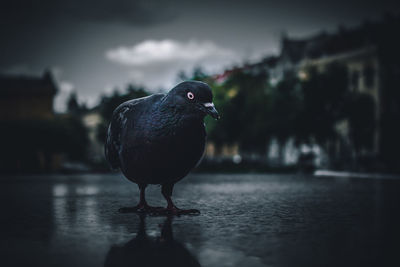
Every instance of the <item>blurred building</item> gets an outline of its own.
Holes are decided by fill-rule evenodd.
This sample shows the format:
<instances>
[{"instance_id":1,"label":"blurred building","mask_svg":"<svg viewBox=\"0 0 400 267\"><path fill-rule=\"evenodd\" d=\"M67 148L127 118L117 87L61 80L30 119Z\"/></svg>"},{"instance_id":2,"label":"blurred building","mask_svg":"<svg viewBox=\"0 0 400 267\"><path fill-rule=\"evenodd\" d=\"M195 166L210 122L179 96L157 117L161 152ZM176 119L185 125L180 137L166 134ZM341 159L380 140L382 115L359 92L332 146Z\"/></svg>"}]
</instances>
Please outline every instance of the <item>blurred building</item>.
<instances>
[{"instance_id":1,"label":"blurred building","mask_svg":"<svg viewBox=\"0 0 400 267\"><path fill-rule=\"evenodd\" d=\"M400 147L395 133L399 133L398 126L393 127L399 112L399 95L394 88L398 87L399 73L399 56L398 41L394 41L393 37L400 28L400 18L389 16L378 22L366 22L356 28L346 29L341 27L334 33L321 33L308 38L296 39L283 36L281 42L281 53L272 64L265 64L265 68L269 75L270 84L275 85L289 75L295 74L301 80L308 80L311 69L323 74L334 64L342 66L347 70L347 92L370 96L373 101L373 116L368 118L373 126L373 133L370 138L371 145L356 149L356 140L351 138L352 126L348 117L336 123L335 129L339 137L329 146L334 153L339 158L346 154L355 159L360 158L368 158L372 159L383 158L389 159L395 157Z\"/></svg>"},{"instance_id":2,"label":"blurred building","mask_svg":"<svg viewBox=\"0 0 400 267\"><path fill-rule=\"evenodd\" d=\"M329 140L325 146L317 148L313 142L308 149L301 149L302 145L293 145L293 140L289 138L285 144L280 144L273 137L267 149L268 160L273 163L286 165L295 164L301 156L303 150L311 151L315 154L321 153L320 159L316 158L317 165L323 165L335 157L339 159L368 159L375 163L381 160L396 168L399 162L398 154L400 150L400 126L397 126L400 115L400 92L398 88L400 81L400 42L395 37L400 30L400 17L387 15L381 21L371 22L367 21L357 27L351 28L340 27L334 32L329 33L323 32L307 38L291 38L285 35L281 39L281 50L278 56L268 56L259 62L235 68L213 77L217 83L222 83L228 80L229 76L237 72L248 72L256 74L262 72L267 74L269 86L274 86L291 77L295 76L301 81L307 81L311 76L312 71L322 74L327 73L333 65L339 66L345 70L347 85L345 89L351 97L363 97L370 105L371 113L363 112L361 108L356 115L371 126L372 131L365 134L358 123L352 124L350 117L346 117L336 122L334 129L338 137L334 140ZM362 132L362 138L369 139L361 145L355 133L357 130Z\"/></svg>"},{"instance_id":3,"label":"blurred building","mask_svg":"<svg viewBox=\"0 0 400 267\"><path fill-rule=\"evenodd\" d=\"M373 134L361 136L367 138L368 146L360 146L356 136L351 136L361 124L346 118L337 122L335 128L339 137L331 146L337 156L342 158L344 154L351 154L354 159L359 160L363 158L368 160L363 165L368 165L382 161L393 169L398 169L398 155L400 148L398 119L400 114L400 93L398 89L400 81L400 52L399 48L400 42L395 36L400 29L400 17L387 15L381 21L373 22L366 21L358 27L346 29L340 26L335 33L321 33L309 38L295 39L283 36L281 46L281 52L275 65L267 65L271 83L276 83L285 78L286 74L295 73L300 80L308 80L311 68L320 73L324 73L334 64L343 66L347 73L347 91L351 94L366 97L372 100L371 107L373 111L370 116L367 112L358 111L359 120L369 121L373 128Z\"/></svg>"},{"instance_id":4,"label":"blurred building","mask_svg":"<svg viewBox=\"0 0 400 267\"><path fill-rule=\"evenodd\" d=\"M59 169L63 160L63 156L57 145L63 137L58 136L64 132L61 124L57 124L53 108L53 101L57 91L57 86L50 72L46 71L42 76L6 75L4 74L0 75L0 100L1 142L2 152L0 156L0 172L32 172L54 170Z\"/></svg>"},{"instance_id":5,"label":"blurred building","mask_svg":"<svg viewBox=\"0 0 400 267\"><path fill-rule=\"evenodd\" d=\"M53 109L53 99L57 91L51 72L45 72L42 77L20 76L0 75L0 120L13 120L36 119L47 119L52 118L54 114Z\"/></svg>"},{"instance_id":6,"label":"blurred building","mask_svg":"<svg viewBox=\"0 0 400 267\"><path fill-rule=\"evenodd\" d=\"M380 63L377 46L363 33L363 27L347 31L342 29L338 33L330 34L323 33L307 39L296 40L283 37L282 42L282 50L278 62L275 67L270 69L271 79L275 82L283 79L289 73L296 73L301 80L308 80L309 70L314 68L321 73L326 71L331 64L339 64L347 69L348 77L348 91L370 95L374 102L374 117L370 119L374 122L375 128L371 141L372 145L370 149L361 151L365 155L378 155L380 151L380 134L381 100L381 93L382 87L380 75ZM337 140L336 149L338 154L341 154L340 150L347 149L342 146L352 146L349 134L349 121L346 119L337 124L336 129L341 138Z\"/></svg>"}]
</instances>

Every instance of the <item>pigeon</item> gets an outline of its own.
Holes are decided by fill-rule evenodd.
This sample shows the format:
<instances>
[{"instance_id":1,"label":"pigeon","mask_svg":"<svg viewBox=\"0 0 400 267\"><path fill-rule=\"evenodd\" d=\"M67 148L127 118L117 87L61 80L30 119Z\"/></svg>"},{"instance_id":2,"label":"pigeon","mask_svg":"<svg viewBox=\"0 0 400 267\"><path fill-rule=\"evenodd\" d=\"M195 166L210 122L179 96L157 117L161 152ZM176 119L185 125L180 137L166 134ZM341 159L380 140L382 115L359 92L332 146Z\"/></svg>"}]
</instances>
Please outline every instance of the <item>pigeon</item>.
<instances>
[{"instance_id":1,"label":"pigeon","mask_svg":"<svg viewBox=\"0 0 400 267\"><path fill-rule=\"evenodd\" d=\"M219 119L219 115L212 101L213 97L212 90L206 83L198 81L184 81L177 85L166 94L155 94L145 97L131 100L123 103L114 110L112 118L108 128L105 146L105 156L112 169L120 169L126 178L138 185L140 192L140 202L134 207L121 208L119 212L146 212L150 213L185 214L200 213L194 209L185 210L177 208L171 198L174 185L188 174L200 161L204 153L206 138L204 119L206 115L211 115L214 119ZM148 205L145 198L145 189L150 184L161 185L161 192L167 202L167 208L153 207Z\"/></svg>"}]
</instances>

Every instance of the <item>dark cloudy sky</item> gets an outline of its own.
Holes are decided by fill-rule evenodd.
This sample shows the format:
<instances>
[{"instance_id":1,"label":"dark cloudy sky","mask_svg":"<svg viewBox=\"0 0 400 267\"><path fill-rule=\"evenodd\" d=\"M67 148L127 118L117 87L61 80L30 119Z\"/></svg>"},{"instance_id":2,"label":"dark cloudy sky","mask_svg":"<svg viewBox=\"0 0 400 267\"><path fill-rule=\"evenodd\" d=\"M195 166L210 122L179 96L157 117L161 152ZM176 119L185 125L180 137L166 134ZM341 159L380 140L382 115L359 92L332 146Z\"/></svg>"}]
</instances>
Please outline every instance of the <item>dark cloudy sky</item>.
<instances>
[{"instance_id":1,"label":"dark cloudy sky","mask_svg":"<svg viewBox=\"0 0 400 267\"><path fill-rule=\"evenodd\" d=\"M153 90L170 87L178 81L176 73L180 70L189 72L196 66L200 65L209 72L217 72L228 66L248 60L256 60L268 54L276 54L279 50L279 39L283 31L293 37L305 37L321 30L334 31L339 24L347 26L356 25L366 18L377 19L386 11L398 14L400 9L398 1L351 1L323 1L301 0L258 1L254 0L240 1L180 1L86 0L44 0L40 1L24 0L2 0L0 11L0 71L8 73L39 74L46 68L52 69L59 84L60 92L55 104L57 110L63 110L66 97L71 91L76 90L81 100L91 105L95 104L101 93L109 92L116 86L122 87L128 83L142 84Z\"/></svg>"}]
</instances>

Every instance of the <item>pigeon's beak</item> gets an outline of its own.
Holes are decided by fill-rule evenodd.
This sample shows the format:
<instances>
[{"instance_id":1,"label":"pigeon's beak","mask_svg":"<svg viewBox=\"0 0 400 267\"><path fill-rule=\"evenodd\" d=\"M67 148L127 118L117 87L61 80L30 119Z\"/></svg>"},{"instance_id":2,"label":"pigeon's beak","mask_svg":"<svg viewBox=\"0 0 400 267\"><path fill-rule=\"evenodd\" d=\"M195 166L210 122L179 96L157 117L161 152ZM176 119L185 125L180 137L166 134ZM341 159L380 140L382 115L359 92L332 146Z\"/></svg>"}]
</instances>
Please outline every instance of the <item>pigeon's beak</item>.
<instances>
[{"instance_id":1,"label":"pigeon's beak","mask_svg":"<svg viewBox=\"0 0 400 267\"><path fill-rule=\"evenodd\" d=\"M207 103L205 103L203 104L205 108L205 112L211 116L215 119L217 119L217 121L220 117L217 110L216 109L213 103L211 102Z\"/></svg>"}]
</instances>

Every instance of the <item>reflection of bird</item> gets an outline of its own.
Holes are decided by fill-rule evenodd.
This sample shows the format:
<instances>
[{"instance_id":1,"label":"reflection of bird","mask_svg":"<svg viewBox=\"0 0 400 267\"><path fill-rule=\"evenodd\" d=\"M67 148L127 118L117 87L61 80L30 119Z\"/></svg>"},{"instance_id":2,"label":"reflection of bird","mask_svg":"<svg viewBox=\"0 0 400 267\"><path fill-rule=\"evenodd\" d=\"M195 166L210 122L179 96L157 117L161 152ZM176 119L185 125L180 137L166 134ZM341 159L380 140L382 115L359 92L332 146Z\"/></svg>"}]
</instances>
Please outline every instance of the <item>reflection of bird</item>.
<instances>
[{"instance_id":1,"label":"reflection of bird","mask_svg":"<svg viewBox=\"0 0 400 267\"><path fill-rule=\"evenodd\" d=\"M204 117L208 114L215 118L219 116L212 102L212 93L210 88L206 83L195 81L187 81L179 84L166 94L157 94L146 97L128 101L117 107L113 114L112 120L109 126L105 148L106 157L112 168L120 168L124 175L133 182L137 183L140 189L140 201L138 205L132 208L122 208L122 212L139 211L164 212L174 214L180 214L198 212L197 210L181 210L174 205L171 199L174 184L186 176L189 172L199 161L204 151L206 134L204 124ZM150 207L145 201L145 189L148 184L162 184L162 193L168 203L167 209L163 209Z\"/></svg>"},{"instance_id":2,"label":"reflection of bird","mask_svg":"<svg viewBox=\"0 0 400 267\"><path fill-rule=\"evenodd\" d=\"M145 228L145 215L141 215L140 220L139 229L136 237L131 240L123 246L112 246L108 253L105 260L105 267L114 266L120 267L125 266L160 266L189 267L200 266L200 265L196 258L187 250L183 244L173 239L172 224L171 226L172 218L169 216L167 217L162 228L160 237L156 239L153 239L147 236Z\"/></svg>"}]
</instances>

